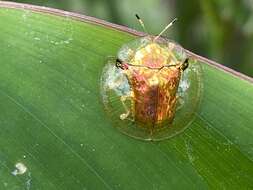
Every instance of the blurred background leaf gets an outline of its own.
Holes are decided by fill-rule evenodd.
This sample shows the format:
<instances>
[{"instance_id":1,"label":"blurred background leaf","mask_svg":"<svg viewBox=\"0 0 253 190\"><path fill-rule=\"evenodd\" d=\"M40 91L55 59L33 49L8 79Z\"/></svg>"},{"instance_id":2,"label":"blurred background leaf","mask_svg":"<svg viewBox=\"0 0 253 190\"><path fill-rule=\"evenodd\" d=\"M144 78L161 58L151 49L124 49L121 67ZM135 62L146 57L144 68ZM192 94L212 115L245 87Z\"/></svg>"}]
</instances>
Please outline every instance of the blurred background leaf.
<instances>
[{"instance_id":1,"label":"blurred background leaf","mask_svg":"<svg viewBox=\"0 0 253 190\"><path fill-rule=\"evenodd\" d=\"M163 27L175 17L179 19L178 23L171 30L167 32L166 36L177 41L187 49L216 61L247 75L253 76L253 0L222 0L218 1L210 0L194 0L190 1L176 0L130 0L126 1L108 0L106 1L100 0L23 0L13 0L17 2L27 3L57 8L89 15L115 23L128 26L140 30L141 29L133 15L136 13L140 14L144 21L150 33L155 34L159 33Z\"/></svg>"}]
</instances>

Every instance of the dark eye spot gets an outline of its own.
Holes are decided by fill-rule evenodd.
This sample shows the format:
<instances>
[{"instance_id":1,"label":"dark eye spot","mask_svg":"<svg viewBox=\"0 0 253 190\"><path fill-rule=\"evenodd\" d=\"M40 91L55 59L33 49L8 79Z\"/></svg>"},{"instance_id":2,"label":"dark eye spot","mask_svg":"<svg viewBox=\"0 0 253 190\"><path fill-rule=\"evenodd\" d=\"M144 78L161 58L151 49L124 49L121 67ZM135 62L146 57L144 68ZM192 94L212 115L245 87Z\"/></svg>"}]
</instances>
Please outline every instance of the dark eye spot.
<instances>
[{"instance_id":1,"label":"dark eye spot","mask_svg":"<svg viewBox=\"0 0 253 190\"><path fill-rule=\"evenodd\" d=\"M122 68L122 61L121 60L117 58L116 61L115 66L118 68Z\"/></svg>"}]
</instances>

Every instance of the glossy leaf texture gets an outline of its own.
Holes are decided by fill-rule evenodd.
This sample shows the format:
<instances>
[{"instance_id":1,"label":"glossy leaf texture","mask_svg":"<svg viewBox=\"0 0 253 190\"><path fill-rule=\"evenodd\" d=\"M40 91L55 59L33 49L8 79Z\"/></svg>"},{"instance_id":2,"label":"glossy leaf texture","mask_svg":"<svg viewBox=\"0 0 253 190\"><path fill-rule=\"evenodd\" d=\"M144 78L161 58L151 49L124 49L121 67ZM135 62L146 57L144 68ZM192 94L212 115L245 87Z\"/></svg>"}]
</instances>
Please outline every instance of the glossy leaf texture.
<instances>
[{"instance_id":1,"label":"glossy leaf texture","mask_svg":"<svg viewBox=\"0 0 253 190\"><path fill-rule=\"evenodd\" d=\"M203 67L203 98L195 120L187 130L173 138L158 142L145 142L131 138L120 133L113 127L105 112L100 98L99 79L107 56L116 54L119 48L125 43L137 37L132 30L120 27L78 15L46 8L33 6L0 2L0 153L0 189L110 189L253 189L252 179L253 175L253 87L251 79L215 65L209 61L189 53L198 60ZM15 164L21 164L26 168L25 172Z\"/></svg>"}]
</instances>

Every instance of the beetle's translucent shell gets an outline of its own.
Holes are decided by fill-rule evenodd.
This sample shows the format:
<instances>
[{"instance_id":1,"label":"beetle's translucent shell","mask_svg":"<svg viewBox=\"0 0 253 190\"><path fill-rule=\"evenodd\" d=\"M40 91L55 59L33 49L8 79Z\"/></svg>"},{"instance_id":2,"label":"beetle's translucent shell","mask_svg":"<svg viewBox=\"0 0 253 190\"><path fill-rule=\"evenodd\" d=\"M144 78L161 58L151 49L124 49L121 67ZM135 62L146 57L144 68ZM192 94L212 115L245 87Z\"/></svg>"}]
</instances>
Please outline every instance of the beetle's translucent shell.
<instances>
[{"instance_id":1,"label":"beetle's translucent shell","mask_svg":"<svg viewBox=\"0 0 253 190\"><path fill-rule=\"evenodd\" d=\"M187 57L184 49L174 42L163 39L159 39L154 42L152 35L137 39L123 46L118 53L118 59L127 64L127 68L122 69L115 66L116 58L110 59L103 69L101 80L101 92L104 105L115 126L121 131L126 134L133 137L145 140L160 140L174 136L184 130L191 122L194 118L195 113L200 101L201 93L201 67L196 61L190 59L189 67L184 72L180 67Z\"/></svg>"}]
</instances>

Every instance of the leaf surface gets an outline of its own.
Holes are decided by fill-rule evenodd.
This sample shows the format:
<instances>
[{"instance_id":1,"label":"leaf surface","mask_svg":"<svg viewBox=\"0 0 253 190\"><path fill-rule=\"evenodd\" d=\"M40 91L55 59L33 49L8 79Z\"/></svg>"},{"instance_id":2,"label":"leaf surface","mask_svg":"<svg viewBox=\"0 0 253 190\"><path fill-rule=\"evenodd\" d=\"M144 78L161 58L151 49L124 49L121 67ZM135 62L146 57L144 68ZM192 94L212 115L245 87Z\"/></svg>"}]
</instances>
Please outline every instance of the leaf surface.
<instances>
[{"instance_id":1,"label":"leaf surface","mask_svg":"<svg viewBox=\"0 0 253 190\"><path fill-rule=\"evenodd\" d=\"M79 15L57 10L27 5L0 2L0 106L1 110L0 119L0 189L137 189L248 189L253 188L252 180L253 174L253 89L252 80L246 77L217 65L213 65L210 61L190 53L194 57L203 65L203 99L195 120L187 130L173 138L159 142L143 142L121 134L111 126L110 120L104 112L100 98L99 81L105 58L116 54L118 49L125 43L137 37L140 33L95 19ZM22 163L27 169L25 173L14 175L16 163Z\"/></svg>"}]
</instances>

